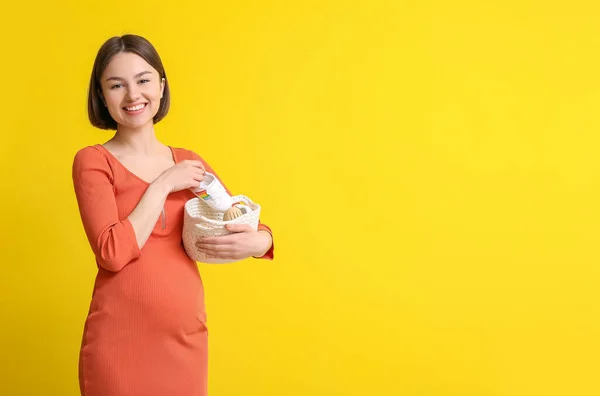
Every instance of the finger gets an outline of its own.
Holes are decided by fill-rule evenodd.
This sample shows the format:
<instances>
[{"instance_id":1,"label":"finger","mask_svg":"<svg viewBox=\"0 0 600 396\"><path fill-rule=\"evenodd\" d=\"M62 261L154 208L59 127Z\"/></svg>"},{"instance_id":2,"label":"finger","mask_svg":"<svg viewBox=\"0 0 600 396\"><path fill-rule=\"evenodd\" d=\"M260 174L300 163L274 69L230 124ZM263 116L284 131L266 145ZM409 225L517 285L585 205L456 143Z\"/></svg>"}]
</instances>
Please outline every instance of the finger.
<instances>
[{"instance_id":1,"label":"finger","mask_svg":"<svg viewBox=\"0 0 600 396\"><path fill-rule=\"evenodd\" d=\"M205 172L201 171L196 171L198 172L194 172L192 176L195 180L201 181L204 180L205 176Z\"/></svg>"},{"instance_id":2,"label":"finger","mask_svg":"<svg viewBox=\"0 0 600 396\"><path fill-rule=\"evenodd\" d=\"M210 256L223 258L224 257L230 257L234 255L235 255L236 251L235 249L228 249L224 247L205 247L197 246L198 250L203 253Z\"/></svg>"},{"instance_id":3,"label":"finger","mask_svg":"<svg viewBox=\"0 0 600 396\"><path fill-rule=\"evenodd\" d=\"M198 239L197 243L201 243L209 245L229 245L235 243L238 238L235 234L231 234L233 235L226 235L214 237L205 237Z\"/></svg>"},{"instance_id":4,"label":"finger","mask_svg":"<svg viewBox=\"0 0 600 396\"><path fill-rule=\"evenodd\" d=\"M193 160L192 163L193 166L202 169L204 171L205 171L205 167L203 163L201 161L197 161Z\"/></svg>"},{"instance_id":5,"label":"finger","mask_svg":"<svg viewBox=\"0 0 600 396\"><path fill-rule=\"evenodd\" d=\"M222 256L225 256L225 253L221 252L212 251L203 249L199 249L197 250L208 258L225 258Z\"/></svg>"},{"instance_id":6,"label":"finger","mask_svg":"<svg viewBox=\"0 0 600 396\"><path fill-rule=\"evenodd\" d=\"M196 160L184 160L180 162L182 163L189 164L193 166L198 166L204 168L202 161Z\"/></svg>"},{"instance_id":7,"label":"finger","mask_svg":"<svg viewBox=\"0 0 600 396\"><path fill-rule=\"evenodd\" d=\"M206 254L206 257L212 259L212 258L219 259L235 260L239 258L234 255L235 254L225 253L221 253L217 254Z\"/></svg>"},{"instance_id":8,"label":"finger","mask_svg":"<svg viewBox=\"0 0 600 396\"><path fill-rule=\"evenodd\" d=\"M217 245L209 245L197 244L196 246L200 251L205 253L206 254L217 254L221 253L228 252L224 247Z\"/></svg>"},{"instance_id":9,"label":"finger","mask_svg":"<svg viewBox=\"0 0 600 396\"><path fill-rule=\"evenodd\" d=\"M230 231L235 233L242 232L250 232L255 230L248 224L226 224L226 229Z\"/></svg>"},{"instance_id":10,"label":"finger","mask_svg":"<svg viewBox=\"0 0 600 396\"><path fill-rule=\"evenodd\" d=\"M193 176L189 181L190 185L190 188L194 189L194 193L195 192L200 189L201 184L202 180L200 177Z\"/></svg>"},{"instance_id":11,"label":"finger","mask_svg":"<svg viewBox=\"0 0 600 396\"><path fill-rule=\"evenodd\" d=\"M199 169L203 171L205 171L205 167L202 161L194 160L184 160L177 164L176 165L182 164L181 165L191 166L192 168Z\"/></svg>"},{"instance_id":12,"label":"finger","mask_svg":"<svg viewBox=\"0 0 600 396\"><path fill-rule=\"evenodd\" d=\"M224 258L229 259L236 259L242 257L240 249L232 248L228 249L218 250L202 249L198 249L209 257L219 258L224 259Z\"/></svg>"}]
</instances>

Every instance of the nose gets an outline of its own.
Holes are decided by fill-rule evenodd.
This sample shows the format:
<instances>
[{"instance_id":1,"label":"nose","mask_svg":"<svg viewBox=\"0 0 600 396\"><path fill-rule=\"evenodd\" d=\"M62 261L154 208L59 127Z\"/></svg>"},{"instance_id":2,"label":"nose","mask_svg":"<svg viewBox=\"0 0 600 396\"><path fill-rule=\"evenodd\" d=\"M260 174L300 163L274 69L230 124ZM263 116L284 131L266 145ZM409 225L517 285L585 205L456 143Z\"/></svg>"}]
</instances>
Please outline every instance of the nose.
<instances>
[{"instance_id":1,"label":"nose","mask_svg":"<svg viewBox=\"0 0 600 396\"><path fill-rule=\"evenodd\" d=\"M126 101L127 100L131 102L133 102L140 98L140 93L136 86L135 85L127 89Z\"/></svg>"}]
</instances>

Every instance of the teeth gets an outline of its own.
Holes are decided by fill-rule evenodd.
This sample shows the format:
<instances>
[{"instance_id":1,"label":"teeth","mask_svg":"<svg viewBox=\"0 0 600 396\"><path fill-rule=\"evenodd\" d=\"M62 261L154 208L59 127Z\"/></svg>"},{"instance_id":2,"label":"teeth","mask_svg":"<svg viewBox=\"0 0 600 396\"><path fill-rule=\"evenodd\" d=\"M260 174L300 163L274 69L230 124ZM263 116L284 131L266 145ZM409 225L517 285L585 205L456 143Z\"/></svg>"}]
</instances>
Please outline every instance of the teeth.
<instances>
[{"instance_id":1,"label":"teeth","mask_svg":"<svg viewBox=\"0 0 600 396\"><path fill-rule=\"evenodd\" d=\"M136 106L130 107L126 107L126 110L129 111L134 111L139 110L145 107L145 104L141 104Z\"/></svg>"}]
</instances>

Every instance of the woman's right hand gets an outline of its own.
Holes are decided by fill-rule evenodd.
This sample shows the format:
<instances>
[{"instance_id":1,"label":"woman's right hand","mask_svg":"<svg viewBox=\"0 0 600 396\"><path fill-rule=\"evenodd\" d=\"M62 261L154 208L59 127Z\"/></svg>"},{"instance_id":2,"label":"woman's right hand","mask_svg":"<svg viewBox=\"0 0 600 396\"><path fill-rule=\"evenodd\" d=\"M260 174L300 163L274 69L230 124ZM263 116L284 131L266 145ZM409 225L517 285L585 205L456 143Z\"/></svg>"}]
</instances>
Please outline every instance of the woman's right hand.
<instances>
[{"instance_id":1,"label":"woman's right hand","mask_svg":"<svg viewBox=\"0 0 600 396\"><path fill-rule=\"evenodd\" d=\"M204 179L206 172L203 164L201 161L193 160L184 160L180 162L164 171L155 181L164 184L168 190L169 193L171 193L191 188L197 188L202 180Z\"/></svg>"}]
</instances>

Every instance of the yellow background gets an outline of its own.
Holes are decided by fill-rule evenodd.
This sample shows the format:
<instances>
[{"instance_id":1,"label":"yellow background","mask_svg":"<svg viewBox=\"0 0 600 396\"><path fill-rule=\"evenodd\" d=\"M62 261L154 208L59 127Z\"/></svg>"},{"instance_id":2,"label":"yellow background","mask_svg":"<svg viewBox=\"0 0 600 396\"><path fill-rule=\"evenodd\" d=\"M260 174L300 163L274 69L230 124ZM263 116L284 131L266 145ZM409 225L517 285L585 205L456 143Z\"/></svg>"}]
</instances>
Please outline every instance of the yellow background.
<instances>
[{"instance_id":1,"label":"yellow background","mask_svg":"<svg viewBox=\"0 0 600 396\"><path fill-rule=\"evenodd\" d=\"M71 184L71 161L78 148L107 140L112 135L89 126L86 116L86 88L96 50L108 37L130 32L146 36L160 50L172 88L172 110L156 128L163 143L196 150L211 164L234 192L244 193L263 205L263 220L275 230L276 261L249 260L233 265L199 265L206 286L210 333L210 396L328 395L474 396L599 395L600 340L599 200L600 10L593 1L332 1L126 2L113 0L99 2L10 2L0 12L2 138L0 144L1 194L0 261L0 395L78 395L77 357L95 274L94 261L81 225Z\"/></svg>"}]
</instances>

